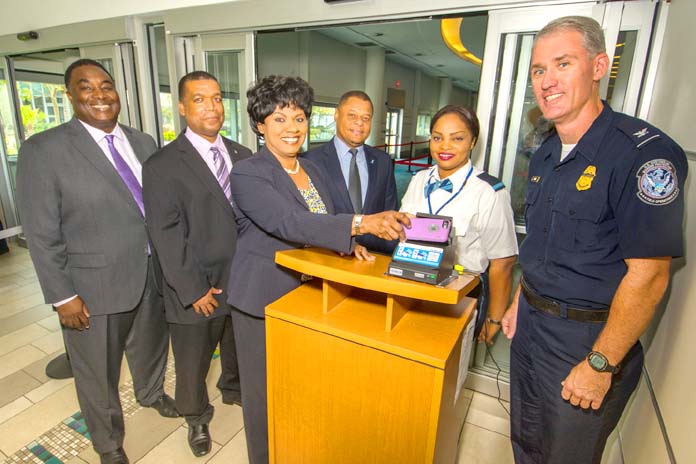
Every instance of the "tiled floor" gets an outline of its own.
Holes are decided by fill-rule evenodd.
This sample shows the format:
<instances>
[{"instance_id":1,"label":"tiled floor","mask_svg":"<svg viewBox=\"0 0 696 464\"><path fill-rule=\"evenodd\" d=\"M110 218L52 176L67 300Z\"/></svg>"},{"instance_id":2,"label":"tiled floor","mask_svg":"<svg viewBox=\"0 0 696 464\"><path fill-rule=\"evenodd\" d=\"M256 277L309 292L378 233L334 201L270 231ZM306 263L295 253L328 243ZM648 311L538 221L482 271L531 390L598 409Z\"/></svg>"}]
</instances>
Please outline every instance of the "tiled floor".
<instances>
[{"instance_id":1,"label":"tiled floor","mask_svg":"<svg viewBox=\"0 0 696 464\"><path fill-rule=\"evenodd\" d=\"M64 350L57 319L50 307L44 304L29 255L25 249L14 246L9 254L0 255L0 459L7 463L27 462L42 463L98 463L99 459L90 446L89 436L79 411L72 380L50 380L44 374L46 363ZM126 441L124 446L132 462L145 464L178 463L247 464L242 412L238 406L223 405L214 385L220 370L219 359L214 359L209 377L209 390L217 413L210 426L214 444L210 454L202 458L193 458L186 441L187 430L183 419L164 419L151 409L139 407L133 397L131 380L125 362L122 372L121 396L126 417ZM509 422L507 414L497 399L467 390L470 403L466 420L461 436L458 463L504 464L513 462L509 438ZM169 393L173 393L173 370L170 366L165 387Z\"/></svg>"}]
</instances>

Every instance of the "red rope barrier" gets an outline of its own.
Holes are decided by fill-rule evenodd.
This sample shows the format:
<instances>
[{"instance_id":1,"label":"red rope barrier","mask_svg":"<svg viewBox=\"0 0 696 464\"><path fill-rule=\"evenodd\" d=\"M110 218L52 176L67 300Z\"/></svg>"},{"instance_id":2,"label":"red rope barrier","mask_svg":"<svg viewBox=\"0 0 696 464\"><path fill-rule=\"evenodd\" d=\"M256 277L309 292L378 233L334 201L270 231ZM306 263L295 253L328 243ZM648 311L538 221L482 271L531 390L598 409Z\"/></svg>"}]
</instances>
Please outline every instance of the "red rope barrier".
<instances>
[{"instance_id":1,"label":"red rope barrier","mask_svg":"<svg viewBox=\"0 0 696 464\"><path fill-rule=\"evenodd\" d=\"M406 165L411 164L412 161L428 158L431 155L427 154L426 154L421 156L412 158L406 158L398 159L394 161L397 164L404 164Z\"/></svg>"},{"instance_id":2,"label":"red rope barrier","mask_svg":"<svg viewBox=\"0 0 696 464\"><path fill-rule=\"evenodd\" d=\"M409 142L398 144L390 145L392 144L386 144L375 146L373 147L376 148L383 149L389 147L395 147L399 146L401 147L405 146L409 146L412 144L417 145L415 144L420 144L429 143L428 139L427 141L417 141Z\"/></svg>"}]
</instances>

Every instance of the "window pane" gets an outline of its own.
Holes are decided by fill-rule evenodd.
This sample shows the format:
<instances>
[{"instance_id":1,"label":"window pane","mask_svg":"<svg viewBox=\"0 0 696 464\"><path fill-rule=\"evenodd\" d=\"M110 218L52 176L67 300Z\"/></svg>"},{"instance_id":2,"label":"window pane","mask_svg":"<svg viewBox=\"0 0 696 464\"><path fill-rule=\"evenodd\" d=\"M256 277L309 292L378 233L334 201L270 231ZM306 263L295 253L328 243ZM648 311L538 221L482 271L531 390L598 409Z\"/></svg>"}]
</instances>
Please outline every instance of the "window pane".
<instances>
[{"instance_id":1,"label":"window pane","mask_svg":"<svg viewBox=\"0 0 696 464\"><path fill-rule=\"evenodd\" d=\"M14 119L11 108L10 99L10 89L3 73L0 77L0 125L2 128L6 151L7 155L15 155L18 153L17 138Z\"/></svg>"},{"instance_id":2,"label":"window pane","mask_svg":"<svg viewBox=\"0 0 696 464\"><path fill-rule=\"evenodd\" d=\"M310 118L309 141L311 144L328 142L335 134L335 123L334 119L335 107L328 104L319 103L312 106L312 113Z\"/></svg>"},{"instance_id":3,"label":"window pane","mask_svg":"<svg viewBox=\"0 0 696 464\"><path fill-rule=\"evenodd\" d=\"M63 85L43 82L35 82L17 81L17 88L21 104L20 110L26 139L33 135L66 122L72 117L72 109L70 105L64 105L65 98L63 96L65 90Z\"/></svg>"},{"instance_id":4,"label":"window pane","mask_svg":"<svg viewBox=\"0 0 696 464\"><path fill-rule=\"evenodd\" d=\"M165 145L166 143L173 141L176 137L173 116L173 109L171 93L159 92L159 96L162 115L162 132Z\"/></svg>"},{"instance_id":5,"label":"window pane","mask_svg":"<svg viewBox=\"0 0 696 464\"><path fill-rule=\"evenodd\" d=\"M427 113L420 113L417 117L417 121L416 136L421 137L429 137L430 133L429 132L429 128L432 117L432 115Z\"/></svg>"},{"instance_id":6,"label":"window pane","mask_svg":"<svg viewBox=\"0 0 696 464\"><path fill-rule=\"evenodd\" d=\"M621 111L623 107L629 80L637 39L638 31L634 30L630 31L621 31L618 36L613 63L611 68L606 100L615 111Z\"/></svg>"},{"instance_id":7,"label":"window pane","mask_svg":"<svg viewBox=\"0 0 696 464\"><path fill-rule=\"evenodd\" d=\"M239 142L240 140L241 127L240 112L238 111L239 103L239 61L240 53L237 51L216 51L206 53L207 70L218 79L223 98L223 104L225 112L225 120L221 129L220 134L232 140Z\"/></svg>"}]
</instances>

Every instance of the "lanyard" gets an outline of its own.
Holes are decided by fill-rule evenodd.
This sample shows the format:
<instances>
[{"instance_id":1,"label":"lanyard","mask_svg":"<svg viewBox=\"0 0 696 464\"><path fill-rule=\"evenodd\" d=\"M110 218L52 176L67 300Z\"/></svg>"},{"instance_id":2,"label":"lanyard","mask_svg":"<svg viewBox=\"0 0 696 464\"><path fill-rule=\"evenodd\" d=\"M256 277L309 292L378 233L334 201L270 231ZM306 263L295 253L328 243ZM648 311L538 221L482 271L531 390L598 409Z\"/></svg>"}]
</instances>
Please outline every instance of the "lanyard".
<instances>
[{"instance_id":1,"label":"lanyard","mask_svg":"<svg viewBox=\"0 0 696 464\"><path fill-rule=\"evenodd\" d=\"M462 185L455 194L450 197L442 206L440 206L434 214L439 214L442 209L444 208L458 196L466 185L473 171L473 164L469 170ZM430 197L430 193L427 198L429 210L429 214L433 215L433 212ZM434 173L431 173L428 179L428 185L432 177Z\"/></svg>"}]
</instances>

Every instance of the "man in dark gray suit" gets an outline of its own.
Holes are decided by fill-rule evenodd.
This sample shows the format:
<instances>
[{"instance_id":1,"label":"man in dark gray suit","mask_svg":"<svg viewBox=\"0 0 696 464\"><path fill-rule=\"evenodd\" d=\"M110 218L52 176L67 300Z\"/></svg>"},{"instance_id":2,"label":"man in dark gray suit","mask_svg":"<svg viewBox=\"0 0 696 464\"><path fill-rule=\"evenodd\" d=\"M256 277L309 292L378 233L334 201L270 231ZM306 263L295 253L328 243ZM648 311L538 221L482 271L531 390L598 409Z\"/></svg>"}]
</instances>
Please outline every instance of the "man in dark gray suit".
<instances>
[{"instance_id":1,"label":"man in dark gray suit","mask_svg":"<svg viewBox=\"0 0 696 464\"><path fill-rule=\"evenodd\" d=\"M162 391L169 341L162 300L158 292L153 270L156 259L151 256L143 213L140 177L141 164L157 147L150 136L117 123L120 101L110 74L97 61L82 59L70 64L65 73L65 84L75 117L69 122L31 137L20 148L17 178L18 202L30 252L46 302L56 308L74 374L78 400L96 450L102 463L129 463L123 448L124 420L119 399L118 384L124 350L132 375L136 399L144 406L152 407L165 417L178 417L173 400Z\"/></svg>"},{"instance_id":2,"label":"man in dark gray suit","mask_svg":"<svg viewBox=\"0 0 696 464\"><path fill-rule=\"evenodd\" d=\"M229 175L233 163L251 156L251 150L220 136L219 132L224 122L222 94L216 78L207 72L195 71L184 76L179 83L179 113L186 119L187 127L177 139L151 157L143 167L144 202L150 234L160 260L166 283L164 289L166 314L170 329L176 369L176 405L188 422L188 441L194 456L201 456L210 452L211 442L208 425L213 416L214 408L209 402L206 379L215 347L221 342L222 374L217 386L222 390L223 402L240 404L241 396L234 338L226 289L237 235L235 216L232 206Z\"/></svg>"},{"instance_id":3,"label":"man in dark gray suit","mask_svg":"<svg viewBox=\"0 0 696 464\"><path fill-rule=\"evenodd\" d=\"M332 140L307 152L303 157L312 160L332 182L328 184L331 198L337 213L373 214L385 211L399 209L397 192L392 161L390 156L383 151L364 144L370 134L373 114L373 105L369 96L364 91L352 90L342 94L334 115L336 134ZM397 242L383 240L368 234L357 238L357 242L374 251L391 254Z\"/></svg>"}]
</instances>

